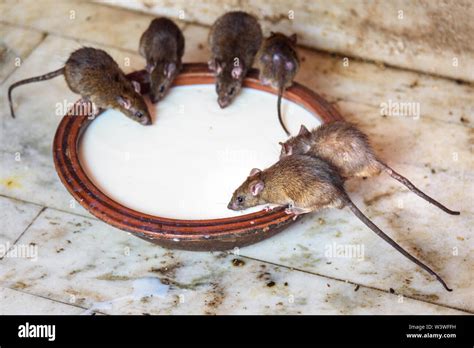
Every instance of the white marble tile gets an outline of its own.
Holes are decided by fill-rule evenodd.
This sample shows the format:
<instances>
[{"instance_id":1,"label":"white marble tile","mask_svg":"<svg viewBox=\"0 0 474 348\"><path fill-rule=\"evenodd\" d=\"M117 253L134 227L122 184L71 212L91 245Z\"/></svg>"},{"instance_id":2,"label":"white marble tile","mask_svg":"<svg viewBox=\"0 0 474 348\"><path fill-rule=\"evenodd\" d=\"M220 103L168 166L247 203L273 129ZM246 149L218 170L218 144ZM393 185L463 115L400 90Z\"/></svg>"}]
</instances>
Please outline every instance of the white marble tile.
<instances>
[{"instance_id":1,"label":"white marble tile","mask_svg":"<svg viewBox=\"0 0 474 348\"><path fill-rule=\"evenodd\" d=\"M0 82L4 80L7 76L13 72L30 53L44 38L45 34L37 31L18 28L8 25L0 24Z\"/></svg>"},{"instance_id":2,"label":"white marble tile","mask_svg":"<svg viewBox=\"0 0 474 348\"><path fill-rule=\"evenodd\" d=\"M342 100L371 105L379 109L381 103L396 102L414 102L419 103L422 117L471 127L474 127L474 86L466 84L459 84L452 80L440 78L412 71L406 71L388 67L378 64L351 59L346 66L342 57L323 52L318 52L303 48L299 49L302 65L295 79L333 101ZM357 117L363 120L366 115L362 114Z\"/></svg>"},{"instance_id":3,"label":"white marble tile","mask_svg":"<svg viewBox=\"0 0 474 348\"><path fill-rule=\"evenodd\" d=\"M210 49L207 41L209 32L209 28L203 26L188 24L183 31L183 35L185 36L185 52L183 58L183 62L207 62L210 58Z\"/></svg>"},{"instance_id":4,"label":"white marble tile","mask_svg":"<svg viewBox=\"0 0 474 348\"><path fill-rule=\"evenodd\" d=\"M184 18L184 20L193 23L199 23L211 26L214 21L218 17L225 12L235 10L235 8L239 6L240 0L230 0L220 1L218 4L214 1L201 1L189 2L184 0L166 1L156 0L158 1L129 1L99 0L94 2L115 6L118 4L123 7L139 11L142 13L152 13L158 16L166 16L172 18Z\"/></svg>"},{"instance_id":5,"label":"white marble tile","mask_svg":"<svg viewBox=\"0 0 474 348\"><path fill-rule=\"evenodd\" d=\"M21 238L20 243L27 244L34 243L38 248L38 258L36 262L11 258L0 261L0 285L21 291L90 309L82 314L97 311L107 314L269 314L352 314L377 313L456 314L461 312L406 298L401 303L397 295L360 287L357 292L354 285L259 262L224 253L202 253L168 250L150 244L99 222L47 209Z\"/></svg>"},{"instance_id":6,"label":"white marble tile","mask_svg":"<svg viewBox=\"0 0 474 348\"><path fill-rule=\"evenodd\" d=\"M31 204L12 199L5 197L0 197L0 245L5 247L12 244L25 230L41 211L42 207L38 205ZM3 256L0 252L0 257ZM8 184L8 182L4 184Z\"/></svg>"},{"instance_id":7,"label":"white marble tile","mask_svg":"<svg viewBox=\"0 0 474 348\"><path fill-rule=\"evenodd\" d=\"M0 194L33 203L37 205L53 207L60 210L64 210L75 214L91 216L79 203L75 201L62 184L54 168L53 160L50 154L44 154L40 155L28 154L28 147L18 143L19 153L23 154L20 161L15 160L16 152L5 152L0 150L0 168L2 169L0 175ZM31 149L36 152L33 143Z\"/></svg>"},{"instance_id":8,"label":"white marble tile","mask_svg":"<svg viewBox=\"0 0 474 348\"><path fill-rule=\"evenodd\" d=\"M85 40L99 44L121 48L137 52L140 37L155 16L142 13L138 13L122 9L98 5L83 1L64 1L44 0L40 2L28 0L18 2L5 2L0 5L0 10L7 23L23 26L61 36ZM176 22L183 28L184 23Z\"/></svg>"},{"instance_id":9,"label":"white marble tile","mask_svg":"<svg viewBox=\"0 0 474 348\"><path fill-rule=\"evenodd\" d=\"M473 154L474 132L473 128L452 124L438 122L431 119L421 117L417 119L393 116L382 117L378 108L358 103L342 101L336 104L346 120L356 123L368 136L378 155L387 162L392 164L401 163L421 167L426 167L461 177L470 173L471 179L467 175L464 180L471 181L474 170L474 158Z\"/></svg>"},{"instance_id":10,"label":"white marble tile","mask_svg":"<svg viewBox=\"0 0 474 348\"><path fill-rule=\"evenodd\" d=\"M85 311L84 309L51 300L36 296L17 290L5 288L0 288L0 315L77 315Z\"/></svg>"}]
</instances>

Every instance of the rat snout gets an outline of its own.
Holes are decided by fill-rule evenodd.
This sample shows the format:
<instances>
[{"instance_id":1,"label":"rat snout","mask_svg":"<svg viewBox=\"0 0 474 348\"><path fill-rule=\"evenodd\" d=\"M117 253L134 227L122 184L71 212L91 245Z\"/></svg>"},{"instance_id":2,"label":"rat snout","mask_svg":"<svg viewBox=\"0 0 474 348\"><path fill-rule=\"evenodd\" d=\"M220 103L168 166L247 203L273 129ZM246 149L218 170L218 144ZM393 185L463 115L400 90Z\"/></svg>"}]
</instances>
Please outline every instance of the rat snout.
<instances>
[{"instance_id":1,"label":"rat snout","mask_svg":"<svg viewBox=\"0 0 474 348\"><path fill-rule=\"evenodd\" d=\"M218 103L221 108L223 108L227 107L230 103L230 99L226 98L218 98Z\"/></svg>"},{"instance_id":2,"label":"rat snout","mask_svg":"<svg viewBox=\"0 0 474 348\"><path fill-rule=\"evenodd\" d=\"M147 125L151 125L152 123L152 121L150 117L143 117L140 121L141 124L146 126Z\"/></svg>"},{"instance_id":3,"label":"rat snout","mask_svg":"<svg viewBox=\"0 0 474 348\"><path fill-rule=\"evenodd\" d=\"M231 210L238 210L238 207L235 201L230 201L227 207L227 208Z\"/></svg>"},{"instance_id":4,"label":"rat snout","mask_svg":"<svg viewBox=\"0 0 474 348\"><path fill-rule=\"evenodd\" d=\"M158 80L151 84L150 89L150 99L152 102L154 104L158 102L163 99L168 89L168 85L166 81Z\"/></svg>"},{"instance_id":5,"label":"rat snout","mask_svg":"<svg viewBox=\"0 0 474 348\"><path fill-rule=\"evenodd\" d=\"M155 104L160 101L163 97L163 94L157 93L151 93L150 95L150 99L153 104Z\"/></svg>"},{"instance_id":6,"label":"rat snout","mask_svg":"<svg viewBox=\"0 0 474 348\"><path fill-rule=\"evenodd\" d=\"M150 95L150 101L154 104L155 104L160 100L155 96L157 95Z\"/></svg>"}]
</instances>

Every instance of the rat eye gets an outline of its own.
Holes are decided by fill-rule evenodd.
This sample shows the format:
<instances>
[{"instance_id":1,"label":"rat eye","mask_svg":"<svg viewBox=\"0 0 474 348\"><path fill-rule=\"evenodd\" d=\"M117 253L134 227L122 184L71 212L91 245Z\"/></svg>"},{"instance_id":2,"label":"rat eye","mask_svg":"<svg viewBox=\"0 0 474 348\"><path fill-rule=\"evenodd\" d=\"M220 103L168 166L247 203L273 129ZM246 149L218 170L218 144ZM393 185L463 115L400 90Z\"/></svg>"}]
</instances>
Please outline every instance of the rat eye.
<instances>
[{"instance_id":1,"label":"rat eye","mask_svg":"<svg viewBox=\"0 0 474 348\"><path fill-rule=\"evenodd\" d=\"M233 92L234 94L235 89L236 88L232 87L229 92L229 95L233 95Z\"/></svg>"},{"instance_id":2,"label":"rat eye","mask_svg":"<svg viewBox=\"0 0 474 348\"><path fill-rule=\"evenodd\" d=\"M163 85L162 84L159 90L160 93L163 93L165 89L165 86Z\"/></svg>"},{"instance_id":3,"label":"rat eye","mask_svg":"<svg viewBox=\"0 0 474 348\"><path fill-rule=\"evenodd\" d=\"M238 203L243 203L244 199L244 197L242 196L238 196L237 199Z\"/></svg>"},{"instance_id":4,"label":"rat eye","mask_svg":"<svg viewBox=\"0 0 474 348\"><path fill-rule=\"evenodd\" d=\"M143 117L143 113L139 111L135 113L135 116L139 118L142 118Z\"/></svg>"}]
</instances>

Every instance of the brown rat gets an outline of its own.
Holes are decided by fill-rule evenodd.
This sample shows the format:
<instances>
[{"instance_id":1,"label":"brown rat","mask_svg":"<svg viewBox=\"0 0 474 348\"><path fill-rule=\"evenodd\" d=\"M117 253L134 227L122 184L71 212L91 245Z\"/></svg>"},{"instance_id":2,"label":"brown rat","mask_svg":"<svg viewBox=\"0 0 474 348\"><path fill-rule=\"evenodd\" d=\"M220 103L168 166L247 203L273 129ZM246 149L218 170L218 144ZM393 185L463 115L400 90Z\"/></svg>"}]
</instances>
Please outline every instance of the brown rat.
<instances>
[{"instance_id":1,"label":"brown rat","mask_svg":"<svg viewBox=\"0 0 474 348\"><path fill-rule=\"evenodd\" d=\"M146 104L139 92L139 86L138 82L128 80L118 65L111 56L102 50L89 47L83 47L73 52L68 59L63 67L47 74L19 81L11 85L8 91L8 95L12 117L15 118L11 97L12 90L17 87L28 83L37 82L51 79L60 75L64 75L67 85L73 92L81 95L84 100L92 102L96 109L101 108L105 109L109 108L119 110L133 120L145 125L151 125L151 118Z\"/></svg>"},{"instance_id":2,"label":"brown rat","mask_svg":"<svg viewBox=\"0 0 474 348\"><path fill-rule=\"evenodd\" d=\"M154 104L162 99L181 69L182 65L182 57L184 53L185 41L184 36L179 28L172 20L163 17L152 20L148 28L141 37L139 45L139 52L147 61L146 69L150 75L150 98Z\"/></svg>"},{"instance_id":3,"label":"brown rat","mask_svg":"<svg viewBox=\"0 0 474 348\"><path fill-rule=\"evenodd\" d=\"M282 146L280 158L291 155L300 154L305 154L319 157L332 164L338 171L341 176L345 179L353 177L369 177L378 175L382 170L404 185L416 194L445 212L452 215L458 215L461 213L449 209L424 193L412 184L409 180L393 170L376 156L369 143L368 137L355 126L350 123L342 121L336 121L319 126L310 132L303 124L298 135L287 140Z\"/></svg>"},{"instance_id":4,"label":"brown rat","mask_svg":"<svg viewBox=\"0 0 474 348\"><path fill-rule=\"evenodd\" d=\"M224 108L229 105L241 89L243 81L248 71L252 66L255 56L259 49L262 41L262 33L260 25L255 17L247 13L239 11L229 12L218 18L211 28L209 36L209 43L211 47L211 58L209 62L209 68L215 72L216 76L216 91L218 95L218 102L220 107Z\"/></svg>"},{"instance_id":5,"label":"brown rat","mask_svg":"<svg viewBox=\"0 0 474 348\"><path fill-rule=\"evenodd\" d=\"M278 90L278 94L277 109L279 121L286 134L290 134L283 121L281 113L281 105L282 95L285 89L289 87L293 84L293 80L299 68L300 63L296 48L297 39L296 34L288 37L283 34L272 32L269 38L265 40L257 56L257 62L260 72L259 77L263 85L269 85Z\"/></svg>"},{"instance_id":6,"label":"brown rat","mask_svg":"<svg viewBox=\"0 0 474 348\"><path fill-rule=\"evenodd\" d=\"M361 212L348 196L343 186L343 179L332 165L319 158L306 155L291 155L283 158L273 165L265 170L253 169L247 179L234 193L228 208L234 210L241 210L263 204L274 204L287 207L285 212L297 215L317 211L324 208L337 208L341 209L346 206L365 224L374 232L407 258L436 277L446 290L452 291L440 276L420 261L411 255L382 231Z\"/></svg>"}]
</instances>

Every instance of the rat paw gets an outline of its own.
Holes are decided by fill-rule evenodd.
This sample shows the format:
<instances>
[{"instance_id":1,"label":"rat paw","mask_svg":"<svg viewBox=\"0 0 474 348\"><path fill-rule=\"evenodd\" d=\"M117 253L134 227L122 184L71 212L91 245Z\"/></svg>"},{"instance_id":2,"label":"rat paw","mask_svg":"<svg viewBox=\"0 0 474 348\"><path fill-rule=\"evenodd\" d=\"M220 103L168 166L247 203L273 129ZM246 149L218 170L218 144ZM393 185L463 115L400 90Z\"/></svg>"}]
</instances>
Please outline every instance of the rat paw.
<instances>
[{"instance_id":1,"label":"rat paw","mask_svg":"<svg viewBox=\"0 0 474 348\"><path fill-rule=\"evenodd\" d=\"M296 216L310 212L310 210L302 208L295 207L291 205L285 209L285 213L289 215L295 215L295 219L296 217Z\"/></svg>"}]
</instances>

